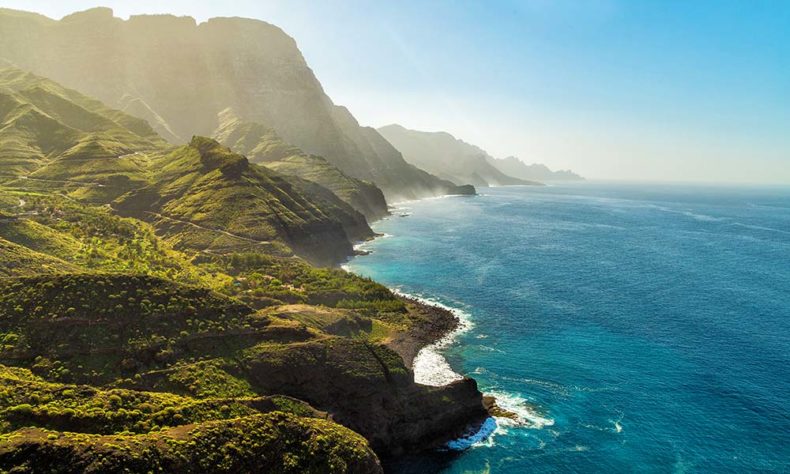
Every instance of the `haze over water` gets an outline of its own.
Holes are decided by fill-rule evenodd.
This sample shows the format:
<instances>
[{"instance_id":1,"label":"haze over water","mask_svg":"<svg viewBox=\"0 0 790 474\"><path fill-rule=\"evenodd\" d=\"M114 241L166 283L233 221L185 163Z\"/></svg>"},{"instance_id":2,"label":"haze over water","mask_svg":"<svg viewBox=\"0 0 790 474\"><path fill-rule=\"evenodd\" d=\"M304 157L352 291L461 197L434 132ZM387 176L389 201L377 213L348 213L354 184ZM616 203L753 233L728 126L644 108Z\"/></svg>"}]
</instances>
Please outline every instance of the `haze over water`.
<instances>
[{"instance_id":1,"label":"haze over water","mask_svg":"<svg viewBox=\"0 0 790 474\"><path fill-rule=\"evenodd\" d=\"M447 453L407 460L395 467L398 472L419 472L438 467L450 472L632 472L709 472L785 471L790 463L790 190L777 187L704 187L583 183L539 188L525 187L482 189L483 196L426 200L404 204L392 217L375 225L375 230L389 235L365 246L373 253L353 259L348 268L405 292L430 297L468 312L473 326L443 352L454 371L475 376L483 389L529 417L521 426L500 426L492 437L459 454Z\"/></svg>"}]
</instances>

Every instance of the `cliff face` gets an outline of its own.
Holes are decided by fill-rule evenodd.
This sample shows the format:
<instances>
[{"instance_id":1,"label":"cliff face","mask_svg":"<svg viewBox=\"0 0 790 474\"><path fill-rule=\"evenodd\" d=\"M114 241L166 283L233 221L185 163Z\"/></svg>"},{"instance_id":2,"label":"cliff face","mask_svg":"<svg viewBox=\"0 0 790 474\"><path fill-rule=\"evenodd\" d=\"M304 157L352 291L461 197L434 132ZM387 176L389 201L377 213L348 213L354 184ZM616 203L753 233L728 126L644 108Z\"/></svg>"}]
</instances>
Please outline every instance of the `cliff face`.
<instances>
[{"instance_id":1,"label":"cliff face","mask_svg":"<svg viewBox=\"0 0 790 474\"><path fill-rule=\"evenodd\" d=\"M398 125L389 125L378 129L379 133L400 151L408 162L436 175L455 182L469 183L476 186L525 185L535 185L539 183L518 178L504 173L489 163L490 155L478 147L467 143L445 132L426 132L410 130Z\"/></svg>"},{"instance_id":2,"label":"cliff face","mask_svg":"<svg viewBox=\"0 0 790 474\"><path fill-rule=\"evenodd\" d=\"M131 17L127 22L114 17L110 9L99 8L67 16L60 21L9 10L0 10L0 58L78 89L109 104L145 118L164 137L176 143L183 143L194 135L209 135L218 127L217 114L230 106L243 120L261 123L273 128L283 139L310 154L320 155L350 176L376 183L390 199L413 198L446 193L453 185L414 168L404 161L400 153L370 128L360 127L348 110L333 104L304 60L293 39L274 26L261 21L236 18L216 18L197 25L193 18L163 15Z\"/></svg>"}]
</instances>

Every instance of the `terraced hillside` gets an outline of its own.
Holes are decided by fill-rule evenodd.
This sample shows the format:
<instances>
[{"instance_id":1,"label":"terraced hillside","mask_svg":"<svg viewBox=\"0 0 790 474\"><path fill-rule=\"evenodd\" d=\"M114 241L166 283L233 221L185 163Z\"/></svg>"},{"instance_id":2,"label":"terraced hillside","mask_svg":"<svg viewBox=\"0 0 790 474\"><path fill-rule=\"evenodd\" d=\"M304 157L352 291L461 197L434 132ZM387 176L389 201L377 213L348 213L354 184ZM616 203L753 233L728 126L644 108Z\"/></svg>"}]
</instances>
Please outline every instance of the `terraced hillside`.
<instances>
[{"instance_id":1,"label":"terraced hillside","mask_svg":"<svg viewBox=\"0 0 790 474\"><path fill-rule=\"evenodd\" d=\"M185 286L148 276L85 274L13 278L0 281L0 332L3 342L0 363L30 370L33 376L21 380L29 388L9 391L7 404L16 404L4 413L7 431L29 426L52 430L102 434L125 432L144 433L157 428L250 415L258 407L280 403L302 414L316 414L314 409L295 401L261 401L254 397L291 396L332 415L334 420L362 434L378 452L392 453L434 442L464 429L468 422L485 416L479 392L471 379L443 387L417 386L399 355L381 343L391 332L413 325L420 314L388 293L366 310L332 309L328 307L277 305L258 312L223 295L198 287ZM61 389L58 396L35 395L46 387L42 382L124 388L104 396L93 387ZM126 399L151 406L148 410L120 409L111 414L89 408L105 403L98 398L121 407ZM150 391L173 394L183 398L150 395Z\"/></svg>"}]
</instances>

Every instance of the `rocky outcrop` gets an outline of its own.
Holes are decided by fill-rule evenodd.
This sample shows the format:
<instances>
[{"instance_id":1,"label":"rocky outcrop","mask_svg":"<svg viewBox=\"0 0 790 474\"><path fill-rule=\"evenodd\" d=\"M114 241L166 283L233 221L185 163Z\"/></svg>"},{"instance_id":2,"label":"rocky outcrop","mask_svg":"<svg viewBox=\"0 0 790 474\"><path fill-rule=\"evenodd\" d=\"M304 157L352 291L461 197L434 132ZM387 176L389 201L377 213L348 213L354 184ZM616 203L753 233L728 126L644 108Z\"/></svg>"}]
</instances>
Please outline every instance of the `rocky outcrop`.
<instances>
[{"instance_id":1,"label":"rocky outcrop","mask_svg":"<svg viewBox=\"0 0 790 474\"><path fill-rule=\"evenodd\" d=\"M255 390L261 393L283 393L306 401L315 407L333 414L333 419L366 437L374 450L383 455L397 455L405 452L435 447L466 432L472 427L482 422L488 415L475 381L467 378L443 387L431 387L414 384L412 375L395 352L383 346L348 339L331 338L284 346L260 346L244 359L245 375Z\"/></svg>"},{"instance_id":2,"label":"rocky outcrop","mask_svg":"<svg viewBox=\"0 0 790 474\"><path fill-rule=\"evenodd\" d=\"M453 185L409 165L396 150L373 129L361 127L347 109L335 105L325 93L291 37L275 26L261 21L238 18L214 18L198 25L193 18L167 15L132 16L127 22L115 17L110 9L98 8L67 16L59 21L11 10L0 11L0 58L96 97L108 104L142 116L164 137L176 143L184 143L193 135L209 135L218 127L217 114L230 106L243 120L267 124L287 142L296 145L307 153L322 156L348 176L376 183L391 200L417 198L446 193Z\"/></svg>"}]
</instances>

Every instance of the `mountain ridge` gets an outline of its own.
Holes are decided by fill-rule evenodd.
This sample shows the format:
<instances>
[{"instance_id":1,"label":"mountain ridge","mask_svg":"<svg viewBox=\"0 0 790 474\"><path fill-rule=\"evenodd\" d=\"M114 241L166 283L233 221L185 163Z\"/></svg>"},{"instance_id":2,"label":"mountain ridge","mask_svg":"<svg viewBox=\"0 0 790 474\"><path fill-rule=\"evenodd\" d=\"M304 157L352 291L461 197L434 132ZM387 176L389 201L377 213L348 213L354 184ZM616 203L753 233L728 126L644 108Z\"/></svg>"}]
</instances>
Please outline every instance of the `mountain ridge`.
<instances>
[{"instance_id":1,"label":"mountain ridge","mask_svg":"<svg viewBox=\"0 0 790 474\"><path fill-rule=\"evenodd\" d=\"M489 157L488 160L491 164L504 172L516 177L524 179L533 179L543 181L582 181L584 178L570 170L559 170L553 171L545 165L536 163L531 164L527 164L515 156L510 156L503 158L497 158Z\"/></svg>"},{"instance_id":2,"label":"mountain ridge","mask_svg":"<svg viewBox=\"0 0 790 474\"><path fill-rule=\"evenodd\" d=\"M217 114L230 106L243 120L262 123L274 129L283 139L308 153L321 156L350 176L375 183L390 200L411 199L465 191L407 163L399 152L370 127L362 127L346 108L333 103L307 64L293 39L276 26L257 20L237 18L213 18L198 24L193 18L168 15L140 15L124 20L114 17L111 9L98 8L50 21L11 11L0 11L0 56L22 68L46 76L121 109L131 106L170 140L182 143L194 135L210 136L217 127Z\"/></svg>"},{"instance_id":3,"label":"mountain ridge","mask_svg":"<svg viewBox=\"0 0 790 474\"><path fill-rule=\"evenodd\" d=\"M322 157L305 153L297 147L285 143L274 130L262 124L242 121L229 109L220 112L219 126L213 135L215 139L237 152L246 156L251 161L283 173L300 177L317 183L332 191L350 205L364 214L368 220L373 221L388 215L387 203L383 194L374 184L348 176Z\"/></svg>"},{"instance_id":4,"label":"mountain ridge","mask_svg":"<svg viewBox=\"0 0 790 474\"><path fill-rule=\"evenodd\" d=\"M446 179L471 183L476 186L527 185L541 185L537 182L526 180L507 175L492 165L489 161L490 155L479 147L472 145L445 132L426 132L408 129L400 125L394 124L378 128L380 134L402 152L406 160L417 166Z\"/></svg>"}]
</instances>

